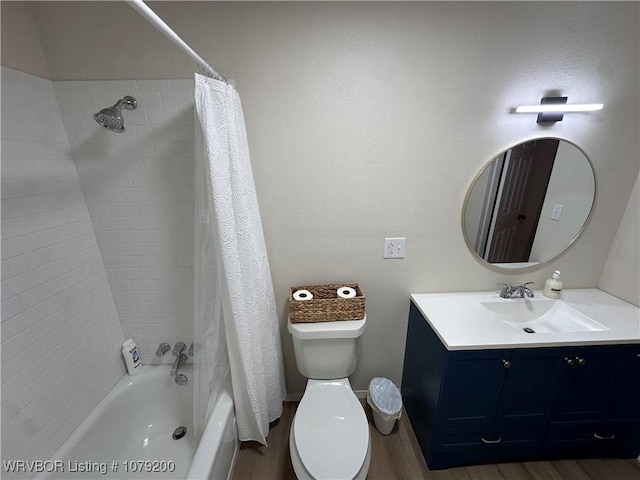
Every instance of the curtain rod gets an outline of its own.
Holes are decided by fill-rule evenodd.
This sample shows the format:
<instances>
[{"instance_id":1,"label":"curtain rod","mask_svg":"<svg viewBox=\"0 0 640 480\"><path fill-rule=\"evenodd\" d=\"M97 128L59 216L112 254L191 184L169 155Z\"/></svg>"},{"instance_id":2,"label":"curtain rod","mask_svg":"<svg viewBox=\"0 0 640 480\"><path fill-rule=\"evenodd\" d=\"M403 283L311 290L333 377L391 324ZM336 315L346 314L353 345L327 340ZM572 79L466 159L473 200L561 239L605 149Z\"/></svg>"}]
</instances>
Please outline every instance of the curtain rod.
<instances>
[{"instance_id":1,"label":"curtain rod","mask_svg":"<svg viewBox=\"0 0 640 480\"><path fill-rule=\"evenodd\" d=\"M228 83L228 81L223 75L218 72L203 59L185 42L149 7L141 0L127 0L127 3L166 37L179 47L193 59L205 70L207 74L215 79Z\"/></svg>"}]
</instances>

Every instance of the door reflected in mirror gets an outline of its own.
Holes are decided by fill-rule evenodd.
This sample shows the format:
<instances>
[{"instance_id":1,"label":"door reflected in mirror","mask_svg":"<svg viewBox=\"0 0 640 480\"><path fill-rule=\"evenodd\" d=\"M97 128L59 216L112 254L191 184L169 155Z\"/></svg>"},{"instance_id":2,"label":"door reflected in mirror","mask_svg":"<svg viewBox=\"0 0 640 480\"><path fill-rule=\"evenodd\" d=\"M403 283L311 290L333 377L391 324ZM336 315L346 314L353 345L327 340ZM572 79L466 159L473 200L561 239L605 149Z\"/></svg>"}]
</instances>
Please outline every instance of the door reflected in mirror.
<instances>
[{"instance_id":1,"label":"door reflected in mirror","mask_svg":"<svg viewBox=\"0 0 640 480\"><path fill-rule=\"evenodd\" d=\"M538 138L513 146L492 159L476 177L468 190L462 213L462 223L466 243L473 253L495 268L520 268L548 262L564 251L579 235L590 216L594 202L596 189L594 172L590 161L582 150L573 143L557 138Z\"/></svg>"}]
</instances>

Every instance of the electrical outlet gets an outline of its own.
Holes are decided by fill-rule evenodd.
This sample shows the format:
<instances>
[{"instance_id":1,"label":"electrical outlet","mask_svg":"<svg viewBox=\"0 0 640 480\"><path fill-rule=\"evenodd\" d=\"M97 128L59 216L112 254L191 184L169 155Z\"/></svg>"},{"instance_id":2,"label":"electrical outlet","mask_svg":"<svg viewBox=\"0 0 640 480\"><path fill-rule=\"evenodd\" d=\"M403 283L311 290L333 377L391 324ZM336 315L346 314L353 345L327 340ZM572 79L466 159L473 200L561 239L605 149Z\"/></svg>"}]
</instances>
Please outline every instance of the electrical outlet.
<instances>
[{"instance_id":1,"label":"electrical outlet","mask_svg":"<svg viewBox=\"0 0 640 480\"><path fill-rule=\"evenodd\" d=\"M551 217L549 217L553 220L560 220L561 214L562 214L563 206L562 204L555 204L552 210Z\"/></svg>"},{"instance_id":2,"label":"electrical outlet","mask_svg":"<svg viewBox=\"0 0 640 480\"><path fill-rule=\"evenodd\" d=\"M405 258L406 242L406 237L401 237L399 238L385 238L383 258Z\"/></svg>"}]
</instances>

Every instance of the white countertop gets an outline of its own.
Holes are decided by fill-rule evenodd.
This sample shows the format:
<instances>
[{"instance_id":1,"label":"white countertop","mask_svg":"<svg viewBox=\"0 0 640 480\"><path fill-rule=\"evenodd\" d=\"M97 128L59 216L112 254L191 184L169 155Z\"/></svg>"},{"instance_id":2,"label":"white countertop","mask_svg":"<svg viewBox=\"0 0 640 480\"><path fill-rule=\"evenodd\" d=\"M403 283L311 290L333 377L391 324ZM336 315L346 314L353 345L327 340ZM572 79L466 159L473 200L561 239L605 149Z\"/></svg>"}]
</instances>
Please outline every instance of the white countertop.
<instances>
[{"instance_id":1,"label":"white countertop","mask_svg":"<svg viewBox=\"0 0 640 480\"><path fill-rule=\"evenodd\" d=\"M427 320L448 350L471 350L509 348L620 344L640 343L640 309L600 290L592 289L563 289L562 298L553 302L563 302L604 326L607 330L593 331L538 333L530 334L518 331L506 324L487 315L474 306L486 301L501 302L528 302L549 301L540 291L534 291L534 299L501 299L497 292L469 292L412 294L411 299Z\"/></svg>"}]
</instances>

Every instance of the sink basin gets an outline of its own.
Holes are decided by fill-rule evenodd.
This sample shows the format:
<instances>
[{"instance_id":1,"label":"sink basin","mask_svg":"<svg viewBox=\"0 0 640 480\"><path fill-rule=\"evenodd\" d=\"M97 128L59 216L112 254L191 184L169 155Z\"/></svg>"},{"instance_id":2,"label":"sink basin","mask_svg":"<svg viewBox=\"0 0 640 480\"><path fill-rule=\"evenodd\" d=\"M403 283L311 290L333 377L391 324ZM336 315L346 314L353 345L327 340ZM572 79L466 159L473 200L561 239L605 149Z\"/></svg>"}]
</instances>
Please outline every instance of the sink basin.
<instances>
[{"instance_id":1,"label":"sink basin","mask_svg":"<svg viewBox=\"0 0 640 480\"><path fill-rule=\"evenodd\" d=\"M495 301L480 302L486 313L508 325L519 333L579 332L608 330L608 328L563 302L555 300L502 299Z\"/></svg>"}]
</instances>

